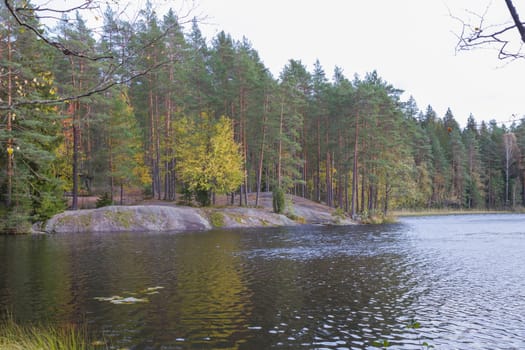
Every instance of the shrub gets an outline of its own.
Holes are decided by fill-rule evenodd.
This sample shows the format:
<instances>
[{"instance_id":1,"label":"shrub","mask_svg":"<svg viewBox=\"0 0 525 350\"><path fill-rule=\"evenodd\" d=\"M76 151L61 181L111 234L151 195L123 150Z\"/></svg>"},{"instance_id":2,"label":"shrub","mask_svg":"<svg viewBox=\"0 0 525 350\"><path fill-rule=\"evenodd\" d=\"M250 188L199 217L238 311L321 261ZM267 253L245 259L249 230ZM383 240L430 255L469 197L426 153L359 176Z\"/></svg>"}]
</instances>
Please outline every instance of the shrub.
<instances>
[{"instance_id":1,"label":"shrub","mask_svg":"<svg viewBox=\"0 0 525 350\"><path fill-rule=\"evenodd\" d=\"M44 193L40 198L35 209L36 218L39 220L47 220L56 214L65 210L66 208L66 204L63 198L57 197L52 195L48 193Z\"/></svg>"},{"instance_id":2,"label":"shrub","mask_svg":"<svg viewBox=\"0 0 525 350\"><path fill-rule=\"evenodd\" d=\"M112 198L108 192L105 192L97 199L96 204L96 208L99 208L111 205L113 204Z\"/></svg>"},{"instance_id":3,"label":"shrub","mask_svg":"<svg viewBox=\"0 0 525 350\"><path fill-rule=\"evenodd\" d=\"M284 213L286 205L284 191L279 186L275 187L272 194L272 198L273 210L274 212L279 214Z\"/></svg>"},{"instance_id":4,"label":"shrub","mask_svg":"<svg viewBox=\"0 0 525 350\"><path fill-rule=\"evenodd\" d=\"M306 219L303 217L297 215L293 213L287 213L286 216L290 219L300 224L304 224L306 223Z\"/></svg>"},{"instance_id":5,"label":"shrub","mask_svg":"<svg viewBox=\"0 0 525 350\"><path fill-rule=\"evenodd\" d=\"M195 191L195 198L197 202L198 202L200 206L206 207L211 205L211 194L209 190L204 189L200 189Z\"/></svg>"}]
</instances>

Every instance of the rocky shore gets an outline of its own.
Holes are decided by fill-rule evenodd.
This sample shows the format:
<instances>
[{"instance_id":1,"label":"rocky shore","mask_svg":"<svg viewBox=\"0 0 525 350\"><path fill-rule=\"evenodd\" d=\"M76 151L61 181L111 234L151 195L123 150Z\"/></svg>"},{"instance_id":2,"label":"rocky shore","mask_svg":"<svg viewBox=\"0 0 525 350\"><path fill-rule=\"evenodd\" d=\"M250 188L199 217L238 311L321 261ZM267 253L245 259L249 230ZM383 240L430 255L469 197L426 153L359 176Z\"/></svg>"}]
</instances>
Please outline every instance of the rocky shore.
<instances>
[{"instance_id":1,"label":"rocky shore","mask_svg":"<svg viewBox=\"0 0 525 350\"><path fill-rule=\"evenodd\" d=\"M56 215L43 224L34 227L34 232L55 233L118 232L167 232L208 230L214 228L238 228L284 226L292 226L302 224L345 225L354 224L350 219L336 215L334 209L299 197L291 197L288 214L284 215L273 213L271 209L271 194L261 196L258 208L244 207L199 208L172 205L168 203L127 206L111 206L95 209L88 209L73 211L67 211Z\"/></svg>"}]
</instances>

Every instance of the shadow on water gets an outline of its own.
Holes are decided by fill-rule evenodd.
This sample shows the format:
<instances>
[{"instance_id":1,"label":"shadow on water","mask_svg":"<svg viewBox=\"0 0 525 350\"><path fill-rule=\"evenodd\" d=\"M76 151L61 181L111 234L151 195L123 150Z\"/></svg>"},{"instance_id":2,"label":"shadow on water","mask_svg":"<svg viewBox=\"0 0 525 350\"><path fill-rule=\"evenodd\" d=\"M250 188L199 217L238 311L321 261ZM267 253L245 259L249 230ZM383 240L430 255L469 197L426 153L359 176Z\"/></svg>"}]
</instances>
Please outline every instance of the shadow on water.
<instances>
[{"instance_id":1,"label":"shadow on water","mask_svg":"<svg viewBox=\"0 0 525 350\"><path fill-rule=\"evenodd\" d=\"M518 316L525 314L523 284L508 270L506 275L510 280L496 292L491 291L500 281L501 268L482 275L479 268L488 269L478 258L480 252L504 250L513 257L517 242L524 248L523 236L513 228L502 229L504 239L495 239L489 225L502 225L496 218L475 216L465 220L460 226L455 218L407 218L398 224L379 226L277 228L168 234L112 234L0 237L0 307L10 310L20 322L42 321L64 323L87 322L92 330L104 334L116 348L147 349L184 349L193 348L216 349L323 348L332 349L369 348L373 340L388 339L396 348L419 349L422 337L440 348L494 348L503 341L515 345L525 345L524 336L517 331L525 326ZM148 302L116 304L96 297L146 298ZM424 326L416 332L405 327L413 316ZM480 296L487 292L494 300L476 301L468 296ZM512 322L509 326L495 325L505 317ZM496 258L496 254L485 252L482 259ZM509 301L512 306L501 309L490 311ZM476 317L476 312L495 321ZM501 244L502 248L494 248L495 242Z\"/></svg>"}]
</instances>

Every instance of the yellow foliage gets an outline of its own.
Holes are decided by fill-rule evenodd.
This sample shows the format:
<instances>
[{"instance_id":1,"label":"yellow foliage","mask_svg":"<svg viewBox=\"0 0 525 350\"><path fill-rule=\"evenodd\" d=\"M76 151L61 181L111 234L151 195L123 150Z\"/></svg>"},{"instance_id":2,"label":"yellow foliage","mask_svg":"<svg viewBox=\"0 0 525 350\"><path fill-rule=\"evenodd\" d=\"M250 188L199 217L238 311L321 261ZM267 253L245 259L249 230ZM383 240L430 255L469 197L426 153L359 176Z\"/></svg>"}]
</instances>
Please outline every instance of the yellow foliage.
<instances>
[{"instance_id":1,"label":"yellow foliage","mask_svg":"<svg viewBox=\"0 0 525 350\"><path fill-rule=\"evenodd\" d=\"M239 145L234 141L232 121L224 116L215 121L210 118L207 114L203 113L196 121L186 117L178 123L176 133L176 153L178 158L177 167L178 173L183 181L187 184L190 190L211 191L220 194L234 191L242 182L243 177L242 164L242 158Z\"/></svg>"}]
</instances>

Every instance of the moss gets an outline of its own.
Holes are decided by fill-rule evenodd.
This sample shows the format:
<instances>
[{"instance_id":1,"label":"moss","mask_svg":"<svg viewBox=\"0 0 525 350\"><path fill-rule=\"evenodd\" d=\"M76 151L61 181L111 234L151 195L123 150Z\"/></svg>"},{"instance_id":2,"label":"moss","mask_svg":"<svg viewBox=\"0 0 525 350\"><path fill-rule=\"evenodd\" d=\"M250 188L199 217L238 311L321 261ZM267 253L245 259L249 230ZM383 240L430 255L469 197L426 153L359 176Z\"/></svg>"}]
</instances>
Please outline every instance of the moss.
<instances>
[{"instance_id":1,"label":"moss","mask_svg":"<svg viewBox=\"0 0 525 350\"><path fill-rule=\"evenodd\" d=\"M146 223L150 223L154 225L157 225L159 222L159 217L156 213L152 212L148 212L145 214L141 215L141 217L140 224L144 225Z\"/></svg>"},{"instance_id":2,"label":"moss","mask_svg":"<svg viewBox=\"0 0 525 350\"><path fill-rule=\"evenodd\" d=\"M341 208L336 208L335 211L333 211L331 215L336 218L341 219L341 220L346 218L346 215L343 209Z\"/></svg>"},{"instance_id":3,"label":"moss","mask_svg":"<svg viewBox=\"0 0 525 350\"><path fill-rule=\"evenodd\" d=\"M129 211L123 211L119 210L113 211L109 210L105 212L104 213L104 217L113 222L117 225L126 229L127 229L131 228L133 220L134 220L134 216L133 212Z\"/></svg>"},{"instance_id":4,"label":"moss","mask_svg":"<svg viewBox=\"0 0 525 350\"><path fill-rule=\"evenodd\" d=\"M80 212L73 215L64 215L58 218L56 221L55 227L64 227L73 231L83 231L87 230L91 227L92 221L92 217L91 213L84 213Z\"/></svg>"},{"instance_id":5,"label":"moss","mask_svg":"<svg viewBox=\"0 0 525 350\"><path fill-rule=\"evenodd\" d=\"M209 218L210 222L213 227L223 227L224 225L224 216L222 213L214 211L209 214Z\"/></svg>"},{"instance_id":6,"label":"moss","mask_svg":"<svg viewBox=\"0 0 525 350\"><path fill-rule=\"evenodd\" d=\"M300 224L304 224L306 222L305 218L297 215L293 213L287 213L286 216L290 219Z\"/></svg>"},{"instance_id":7,"label":"moss","mask_svg":"<svg viewBox=\"0 0 525 350\"><path fill-rule=\"evenodd\" d=\"M390 216L390 215L385 216L382 214L377 214L373 215L369 215L361 219L361 223L364 224L371 224L373 225L386 224L398 222L394 216Z\"/></svg>"}]
</instances>

